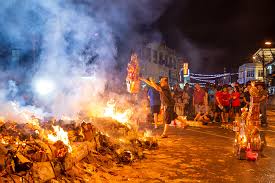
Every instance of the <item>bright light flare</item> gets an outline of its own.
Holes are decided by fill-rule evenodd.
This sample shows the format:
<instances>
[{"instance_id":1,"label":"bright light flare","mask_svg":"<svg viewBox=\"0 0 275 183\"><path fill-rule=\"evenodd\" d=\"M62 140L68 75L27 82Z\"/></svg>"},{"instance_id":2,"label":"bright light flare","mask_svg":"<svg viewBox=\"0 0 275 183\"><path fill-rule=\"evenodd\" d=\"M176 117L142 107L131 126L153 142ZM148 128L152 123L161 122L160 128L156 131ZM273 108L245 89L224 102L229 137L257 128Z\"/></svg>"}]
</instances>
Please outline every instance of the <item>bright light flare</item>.
<instances>
[{"instance_id":1,"label":"bright light flare","mask_svg":"<svg viewBox=\"0 0 275 183\"><path fill-rule=\"evenodd\" d=\"M273 43L269 41L267 41L266 40L265 45L271 45Z\"/></svg>"},{"instance_id":2,"label":"bright light flare","mask_svg":"<svg viewBox=\"0 0 275 183\"><path fill-rule=\"evenodd\" d=\"M52 80L46 79L39 79L35 81L34 86L37 93L43 96L47 95L51 93L55 90L55 86L56 87L54 82Z\"/></svg>"}]
</instances>

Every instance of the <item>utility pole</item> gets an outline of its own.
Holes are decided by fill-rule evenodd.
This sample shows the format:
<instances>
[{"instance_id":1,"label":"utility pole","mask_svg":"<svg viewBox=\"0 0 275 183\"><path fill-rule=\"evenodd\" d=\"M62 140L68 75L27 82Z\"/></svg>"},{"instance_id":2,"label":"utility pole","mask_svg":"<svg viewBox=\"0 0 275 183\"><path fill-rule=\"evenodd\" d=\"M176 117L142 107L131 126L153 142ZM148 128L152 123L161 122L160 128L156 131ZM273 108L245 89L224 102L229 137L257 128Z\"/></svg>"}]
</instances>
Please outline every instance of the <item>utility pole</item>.
<instances>
[{"instance_id":1,"label":"utility pole","mask_svg":"<svg viewBox=\"0 0 275 183\"><path fill-rule=\"evenodd\" d=\"M263 75L263 80L264 84L266 84L266 80L265 69L265 62L264 49L262 49L262 57L261 62L262 60Z\"/></svg>"}]
</instances>

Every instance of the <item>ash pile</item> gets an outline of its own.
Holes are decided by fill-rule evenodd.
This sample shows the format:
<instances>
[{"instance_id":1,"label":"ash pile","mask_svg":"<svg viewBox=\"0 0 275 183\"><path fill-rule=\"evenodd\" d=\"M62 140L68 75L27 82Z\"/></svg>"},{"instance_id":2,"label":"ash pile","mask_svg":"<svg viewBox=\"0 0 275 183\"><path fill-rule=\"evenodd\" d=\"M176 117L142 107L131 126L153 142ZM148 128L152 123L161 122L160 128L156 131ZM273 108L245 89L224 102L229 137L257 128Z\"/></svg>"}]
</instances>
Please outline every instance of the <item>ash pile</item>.
<instances>
[{"instance_id":1,"label":"ash pile","mask_svg":"<svg viewBox=\"0 0 275 183\"><path fill-rule=\"evenodd\" d=\"M122 124L113 119L107 118L101 118L78 121L65 122L61 120L54 119L43 121L34 118L30 123L23 124L19 124L15 122L5 121L0 121L0 173L1 177L0 182L92 182L98 179L108 179L112 174L110 167L128 165L137 160L144 158L144 151L150 149L156 149L158 146L157 139L146 133L142 133L128 125ZM100 126L95 126L95 124L100 124Z\"/></svg>"}]
</instances>

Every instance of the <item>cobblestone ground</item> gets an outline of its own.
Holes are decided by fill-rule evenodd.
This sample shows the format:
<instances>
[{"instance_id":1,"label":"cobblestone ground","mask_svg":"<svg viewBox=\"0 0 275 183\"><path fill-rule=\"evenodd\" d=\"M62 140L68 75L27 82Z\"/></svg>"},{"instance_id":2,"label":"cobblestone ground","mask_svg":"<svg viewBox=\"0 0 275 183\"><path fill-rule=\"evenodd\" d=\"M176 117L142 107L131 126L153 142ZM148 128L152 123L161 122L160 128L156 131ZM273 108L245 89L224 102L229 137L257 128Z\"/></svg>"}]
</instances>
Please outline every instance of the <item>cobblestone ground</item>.
<instances>
[{"instance_id":1,"label":"cobblestone ground","mask_svg":"<svg viewBox=\"0 0 275 183\"><path fill-rule=\"evenodd\" d=\"M275 133L274 129L275 125L275 111L268 111L270 128L264 129L268 145L264 150L256 162L241 160L237 160L233 153L234 132L229 131L221 128L217 125L213 125L202 128L190 127L186 129L181 129L171 128L169 134L169 138L160 140L159 150L148 151L146 155L146 159L133 163L131 166L117 167L111 170L114 175L111 182L150 182L154 183L161 182L246 182L250 183L255 182L275 182ZM160 135L161 128L153 132Z\"/></svg>"}]
</instances>

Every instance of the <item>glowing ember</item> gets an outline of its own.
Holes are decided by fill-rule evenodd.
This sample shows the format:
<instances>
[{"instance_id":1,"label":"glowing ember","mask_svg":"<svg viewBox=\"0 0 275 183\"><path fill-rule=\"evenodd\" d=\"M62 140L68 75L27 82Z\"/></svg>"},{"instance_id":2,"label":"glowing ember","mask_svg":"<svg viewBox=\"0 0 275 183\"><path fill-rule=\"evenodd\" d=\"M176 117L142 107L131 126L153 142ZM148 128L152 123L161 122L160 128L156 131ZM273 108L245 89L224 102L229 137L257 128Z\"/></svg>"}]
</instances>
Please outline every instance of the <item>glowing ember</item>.
<instances>
[{"instance_id":1,"label":"glowing ember","mask_svg":"<svg viewBox=\"0 0 275 183\"><path fill-rule=\"evenodd\" d=\"M146 130L144 133L144 137L152 137L153 135L152 136L152 131L150 130Z\"/></svg>"},{"instance_id":2,"label":"glowing ember","mask_svg":"<svg viewBox=\"0 0 275 183\"><path fill-rule=\"evenodd\" d=\"M244 137L241 137L241 141L244 143L248 142L247 141L247 140L246 136L242 136Z\"/></svg>"},{"instance_id":3,"label":"glowing ember","mask_svg":"<svg viewBox=\"0 0 275 183\"><path fill-rule=\"evenodd\" d=\"M72 148L70 144L68 136L68 132L64 131L63 128L62 128L59 126L53 126L54 130L56 135L50 134L48 134L48 139L53 142L56 142L60 140L61 141L68 147L68 151L71 152L72 152Z\"/></svg>"},{"instance_id":4,"label":"glowing ember","mask_svg":"<svg viewBox=\"0 0 275 183\"><path fill-rule=\"evenodd\" d=\"M104 111L104 116L106 117L110 117L115 120L123 124L126 124L129 120L130 117L132 113L131 110L128 109L124 112L117 112L115 109L115 105L116 105L113 101L109 101L107 104L107 106Z\"/></svg>"},{"instance_id":5,"label":"glowing ember","mask_svg":"<svg viewBox=\"0 0 275 183\"><path fill-rule=\"evenodd\" d=\"M1 138L0 141L1 144L3 144L7 145L8 143L5 139Z\"/></svg>"}]
</instances>

